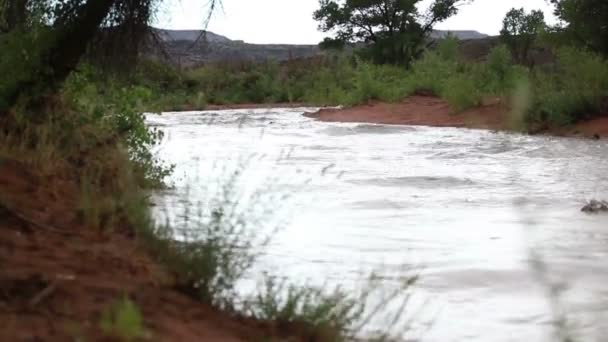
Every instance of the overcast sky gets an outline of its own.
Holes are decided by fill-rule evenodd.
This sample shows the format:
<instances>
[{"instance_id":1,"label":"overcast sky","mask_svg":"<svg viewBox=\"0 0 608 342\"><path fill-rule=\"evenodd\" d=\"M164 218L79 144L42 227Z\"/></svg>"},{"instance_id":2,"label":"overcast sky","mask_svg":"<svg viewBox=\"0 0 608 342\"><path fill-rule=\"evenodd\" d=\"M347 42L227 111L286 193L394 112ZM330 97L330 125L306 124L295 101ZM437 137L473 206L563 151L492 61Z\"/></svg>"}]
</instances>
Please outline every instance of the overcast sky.
<instances>
[{"instance_id":1,"label":"overcast sky","mask_svg":"<svg viewBox=\"0 0 608 342\"><path fill-rule=\"evenodd\" d=\"M226 36L231 39L255 43L317 44L326 35L316 29L318 25L312 18L312 14L318 7L318 0L223 0L223 10L217 10L208 27L210 31ZM509 9L515 7L523 7L529 10L534 9L543 9L549 22L554 22L550 7L545 0L474 0L472 4L462 6L459 13L455 16L440 24L435 28L447 30L476 30L483 33L497 35L501 27L502 18ZM201 29L205 17L207 0L166 0L158 16L156 26L172 29ZM424 0L423 3L427 3L432 0Z\"/></svg>"}]
</instances>

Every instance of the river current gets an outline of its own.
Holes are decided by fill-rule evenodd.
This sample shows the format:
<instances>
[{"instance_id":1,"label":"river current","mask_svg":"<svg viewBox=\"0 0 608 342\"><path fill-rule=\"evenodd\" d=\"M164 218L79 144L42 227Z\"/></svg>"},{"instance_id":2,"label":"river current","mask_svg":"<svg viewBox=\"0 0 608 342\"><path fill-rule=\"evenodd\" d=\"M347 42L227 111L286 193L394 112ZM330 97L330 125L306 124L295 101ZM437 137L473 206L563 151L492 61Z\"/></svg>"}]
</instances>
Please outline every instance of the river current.
<instances>
[{"instance_id":1,"label":"river current","mask_svg":"<svg viewBox=\"0 0 608 342\"><path fill-rule=\"evenodd\" d=\"M327 285L357 286L367 272L375 271L386 284L397 283L402 275L419 274L407 311L412 324L403 339L430 341L555 341L557 313L563 313L569 332L581 341L601 341L608 332L608 215L589 215L579 211L588 199L608 197L608 144L604 141L525 135L466 129L319 122L301 115L311 108L179 112L148 116L149 124L161 128L166 135L158 150L160 158L177 166L171 180L175 187L156 196L166 211L177 211L198 201L207 203L239 166L244 169L235 185L237 193L247 194L250 202L242 201L243 217L256 216L251 222L272 222L279 229L255 269L289 277L290 281ZM278 220L265 219L276 208Z\"/></svg>"}]
</instances>

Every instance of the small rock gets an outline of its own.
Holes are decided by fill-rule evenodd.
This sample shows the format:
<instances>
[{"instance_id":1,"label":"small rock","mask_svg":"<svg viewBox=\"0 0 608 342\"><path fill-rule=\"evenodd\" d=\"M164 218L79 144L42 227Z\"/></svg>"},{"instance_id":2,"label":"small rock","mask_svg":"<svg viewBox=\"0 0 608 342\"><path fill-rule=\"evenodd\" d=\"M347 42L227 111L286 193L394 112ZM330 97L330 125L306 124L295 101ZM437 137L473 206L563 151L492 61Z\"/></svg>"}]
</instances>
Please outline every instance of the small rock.
<instances>
[{"instance_id":1,"label":"small rock","mask_svg":"<svg viewBox=\"0 0 608 342\"><path fill-rule=\"evenodd\" d=\"M580 210L587 213L589 213L608 212L608 202L606 201L591 200Z\"/></svg>"}]
</instances>

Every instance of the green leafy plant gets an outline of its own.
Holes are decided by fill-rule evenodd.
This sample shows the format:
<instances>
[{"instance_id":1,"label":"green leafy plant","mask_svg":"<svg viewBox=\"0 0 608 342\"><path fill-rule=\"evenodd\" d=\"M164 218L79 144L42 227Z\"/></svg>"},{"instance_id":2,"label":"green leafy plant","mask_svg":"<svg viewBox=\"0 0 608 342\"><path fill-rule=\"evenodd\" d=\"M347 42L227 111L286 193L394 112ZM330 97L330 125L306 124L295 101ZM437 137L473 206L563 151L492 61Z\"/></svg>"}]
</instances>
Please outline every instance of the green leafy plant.
<instances>
[{"instance_id":1,"label":"green leafy plant","mask_svg":"<svg viewBox=\"0 0 608 342\"><path fill-rule=\"evenodd\" d=\"M409 276L403 277L402 282L392 290L386 291L376 275L372 274L361 288L353 289L346 289L339 286L332 287L324 286L320 287L314 286L288 284L286 279L281 280L266 274L255 295L246 301L245 310L247 315L260 320L269 320L284 324L295 323L303 324L311 339L321 341L348 341L358 338L371 322L377 320L382 321L384 326L382 333L367 331L366 335L374 340L387 340L390 335L406 333L407 326L401 326L410 299L409 290L418 281L418 276Z\"/></svg>"},{"instance_id":2,"label":"green leafy plant","mask_svg":"<svg viewBox=\"0 0 608 342\"><path fill-rule=\"evenodd\" d=\"M98 130L107 132L114 140L124 142L127 146L130 158L133 163L136 174L140 175L140 180L143 185L149 187L163 187L164 178L172 172L173 166L165 164L154 156L151 149L162 139L163 135L162 131L154 127L149 127L145 121L146 104L152 100L152 91L148 88L136 85L130 86L121 84L117 81L109 80L101 81L102 77L96 70L86 65L82 65L78 72L72 74L64 86L63 93L75 110L91 114L79 116L81 125L86 124L96 126Z\"/></svg>"},{"instance_id":3,"label":"green leafy plant","mask_svg":"<svg viewBox=\"0 0 608 342\"><path fill-rule=\"evenodd\" d=\"M130 300L126 296L114 303L108 308L102 312L100 323L100 328L106 335L117 337L124 341L133 341L143 337L146 335L142 315L138 307Z\"/></svg>"},{"instance_id":4,"label":"green leafy plant","mask_svg":"<svg viewBox=\"0 0 608 342\"><path fill-rule=\"evenodd\" d=\"M251 300L247 302L246 311L248 315L257 319L284 323L302 323L307 325L306 329L320 340L325 341L339 341L344 339L353 325L362 317L365 309L364 304L351 296L345 291L338 287L328 293L322 289L313 287L286 285L286 281L277 281L271 277L266 277L257 295Z\"/></svg>"},{"instance_id":5,"label":"green leafy plant","mask_svg":"<svg viewBox=\"0 0 608 342\"><path fill-rule=\"evenodd\" d=\"M281 227L282 222L279 216L280 207L289 195L273 187L274 182L270 180L262 182L257 188L244 193L242 187L247 178L246 171L254 157L243 158L233 169L225 169L221 183L209 187L206 202L195 201L189 202L177 216L166 213L167 219L165 225L143 226L150 231L146 235L151 241L152 250L175 276L178 289L215 307L230 311L235 309L235 300L239 297L236 289L238 282L242 280L277 230Z\"/></svg>"},{"instance_id":6,"label":"green leafy plant","mask_svg":"<svg viewBox=\"0 0 608 342\"><path fill-rule=\"evenodd\" d=\"M526 117L530 125L538 125L544 123L551 125L560 126L586 119L602 110L608 89L608 63L598 55L582 50L568 47L557 50L557 62L555 71L537 71L532 76L534 87L533 101Z\"/></svg>"}]
</instances>

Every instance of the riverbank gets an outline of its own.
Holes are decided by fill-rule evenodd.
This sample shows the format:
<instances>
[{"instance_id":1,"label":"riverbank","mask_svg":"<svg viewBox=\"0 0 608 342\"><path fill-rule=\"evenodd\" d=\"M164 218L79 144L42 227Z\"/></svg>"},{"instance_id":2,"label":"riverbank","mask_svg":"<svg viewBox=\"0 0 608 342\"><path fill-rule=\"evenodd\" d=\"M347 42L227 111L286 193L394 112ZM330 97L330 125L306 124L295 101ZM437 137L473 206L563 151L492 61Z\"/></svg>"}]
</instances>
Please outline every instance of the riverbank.
<instances>
[{"instance_id":1,"label":"riverbank","mask_svg":"<svg viewBox=\"0 0 608 342\"><path fill-rule=\"evenodd\" d=\"M449 104L440 98L429 96L413 95L397 103L376 102L345 108L326 108L314 113L304 114L308 117L327 122L352 122L403 125L415 125L439 127L454 127L503 131L514 131L518 130L509 108L497 98L488 99L480 106L454 114ZM537 127L529 133L561 136L594 138L601 137L608 137L608 117L598 117L591 120L579 122L573 125L562 127Z\"/></svg>"},{"instance_id":2,"label":"riverbank","mask_svg":"<svg viewBox=\"0 0 608 342\"><path fill-rule=\"evenodd\" d=\"M257 321L217 310L186 295L176 288L172 275L151 257L135 232L125 224L117 224L102 230L93 228L81 222L78 197L79 187L69 176L56 173L45 175L18 161L0 157L0 341L36 340L69 341L79 340L96 341L113 341L129 332L138 336L138 340L171 341L245 341L268 340L307 340L294 325Z\"/></svg>"}]
</instances>

